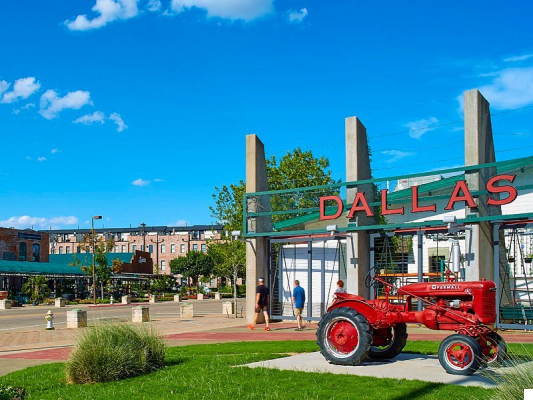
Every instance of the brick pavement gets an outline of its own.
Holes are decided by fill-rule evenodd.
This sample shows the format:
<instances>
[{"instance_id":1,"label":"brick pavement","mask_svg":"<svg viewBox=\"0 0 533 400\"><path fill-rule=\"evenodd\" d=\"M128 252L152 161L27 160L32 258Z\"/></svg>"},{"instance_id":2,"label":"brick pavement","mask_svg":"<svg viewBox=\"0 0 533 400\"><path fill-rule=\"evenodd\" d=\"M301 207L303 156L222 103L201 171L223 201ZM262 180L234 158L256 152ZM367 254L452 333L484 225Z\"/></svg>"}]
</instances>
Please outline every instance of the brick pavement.
<instances>
[{"instance_id":1,"label":"brick pavement","mask_svg":"<svg viewBox=\"0 0 533 400\"><path fill-rule=\"evenodd\" d=\"M176 318L161 320L151 323L165 339L170 346L175 346L202 343L213 343L246 341L285 340L315 340L316 324L307 325L303 332L295 332L295 323L273 323L271 332L264 332L260 324L254 332L247 329L243 319L236 319L219 316L210 316L188 320L183 320ZM53 331L38 330L22 332L8 332L0 333L0 376L30 366L49 362L66 360L76 340L76 336L81 330L61 328ZM432 331L424 327L408 326L409 340L428 340L441 341L452 332ZM517 331L500 332L508 343L533 343L533 333Z\"/></svg>"}]
</instances>

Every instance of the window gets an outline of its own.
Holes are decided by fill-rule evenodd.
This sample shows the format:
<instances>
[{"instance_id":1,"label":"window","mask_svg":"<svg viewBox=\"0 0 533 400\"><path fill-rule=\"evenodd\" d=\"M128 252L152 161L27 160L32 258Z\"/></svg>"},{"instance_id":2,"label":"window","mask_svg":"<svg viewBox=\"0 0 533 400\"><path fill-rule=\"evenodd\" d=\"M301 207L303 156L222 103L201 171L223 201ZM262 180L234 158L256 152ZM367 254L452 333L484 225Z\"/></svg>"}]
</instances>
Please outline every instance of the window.
<instances>
[{"instance_id":1,"label":"window","mask_svg":"<svg viewBox=\"0 0 533 400\"><path fill-rule=\"evenodd\" d=\"M206 244L201 244L201 251L204 253L206 253Z\"/></svg>"},{"instance_id":2,"label":"window","mask_svg":"<svg viewBox=\"0 0 533 400\"><path fill-rule=\"evenodd\" d=\"M162 244L161 247L161 252L162 254L165 253L165 248L166 250L165 244Z\"/></svg>"},{"instance_id":3,"label":"window","mask_svg":"<svg viewBox=\"0 0 533 400\"><path fill-rule=\"evenodd\" d=\"M132 252L135 252L137 248L137 246L136 245L132 245Z\"/></svg>"},{"instance_id":4,"label":"window","mask_svg":"<svg viewBox=\"0 0 533 400\"><path fill-rule=\"evenodd\" d=\"M69 254L70 252L70 246L66 246L66 254Z\"/></svg>"},{"instance_id":5,"label":"window","mask_svg":"<svg viewBox=\"0 0 533 400\"><path fill-rule=\"evenodd\" d=\"M153 245L149 245L149 253L152 254L153 252Z\"/></svg>"},{"instance_id":6,"label":"window","mask_svg":"<svg viewBox=\"0 0 533 400\"><path fill-rule=\"evenodd\" d=\"M175 253L175 244L171 244L171 253Z\"/></svg>"},{"instance_id":7,"label":"window","mask_svg":"<svg viewBox=\"0 0 533 400\"><path fill-rule=\"evenodd\" d=\"M80 246L76 246L78 247L75 249L77 249L77 253L81 253L81 249Z\"/></svg>"},{"instance_id":8,"label":"window","mask_svg":"<svg viewBox=\"0 0 533 400\"><path fill-rule=\"evenodd\" d=\"M185 253L185 244L181 244L180 247L180 251L181 253Z\"/></svg>"},{"instance_id":9,"label":"window","mask_svg":"<svg viewBox=\"0 0 533 400\"><path fill-rule=\"evenodd\" d=\"M40 260L40 245L38 244L33 244L32 249L32 258L34 262L39 262Z\"/></svg>"},{"instance_id":10,"label":"window","mask_svg":"<svg viewBox=\"0 0 533 400\"><path fill-rule=\"evenodd\" d=\"M145 245L141 245L141 251L143 251L144 253L145 249Z\"/></svg>"},{"instance_id":11,"label":"window","mask_svg":"<svg viewBox=\"0 0 533 400\"><path fill-rule=\"evenodd\" d=\"M193 251L198 251L198 245L197 244L193 244Z\"/></svg>"},{"instance_id":12,"label":"window","mask_svg":"<svg viewBox=\"0 0 533 400\"><path fill-rule=\"evenodd\" d=\"M21 242L19 245L19 261L26 261L27 255L27 245L25 242Z\"/></svg>"},{"instance_id":13,"label":"window","mask_svg":"<svg viewBox=\"0 0 533 400\"><path fill-rule=\"evenodd\" d=\"M121 247L121 252L124 253L126 252L126 247L127 246L123 245Z\"/></svg>"},{"instance_id":14,"label":"window","mask_svg":"<svg viewBox=\"0 0 533 400\"><path fill-rule=\"evenodd\" d=\"M63 247L61 246L59 246L59 254L63 254Z\"/></svg>"},{"instance_id":15,"label":"window","mask_svg":"<svg viewBox=\"0 0 533 400\"><path fill-rule=\"evenodd\" d=\"M118 245L115 245L115 247L114 252L117 253L118 253L118 248L119 250Z\"/></svg>"},{"instance_id":16,"label":"window","mask_svg":"<svg viewBox=\"0 0 533 400\"><path fill-rule=\"evenodd\" d=\"M161 266L161 270L164 271L166 266L166 264L165 260L161 260L160 262Z\"/></svg>"}]
</instances>

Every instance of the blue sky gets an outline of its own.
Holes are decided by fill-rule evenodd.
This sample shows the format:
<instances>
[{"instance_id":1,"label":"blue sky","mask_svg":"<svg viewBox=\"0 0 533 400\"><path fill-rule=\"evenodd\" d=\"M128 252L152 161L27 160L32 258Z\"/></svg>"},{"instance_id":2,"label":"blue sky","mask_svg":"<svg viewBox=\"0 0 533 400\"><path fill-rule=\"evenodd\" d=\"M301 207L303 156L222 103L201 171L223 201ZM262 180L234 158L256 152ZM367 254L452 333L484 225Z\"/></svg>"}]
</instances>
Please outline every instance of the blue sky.
<instances>
[{"instance_id":1,"label":"blue sky","mask_svg":"<svg viewBox=\"0 0 533 400\"><path fill-rule=\"evenodd\" d=\"M91 215L104 215L99 227L137 226L141 221L151 225L209 224L215 222L209 211L215 187L238 181L245 175L245 134L257 133L266 146L267 153L278 157L298 146L329 158L334 177L344 180L344 117L356 115L366 125L373 154L374 176L381 177L463 165L464 149L460 98L465 90L479 88L491 104L498 161L533 154L533 31L531 27L532 3L521 1L429 1L187 0L19 0L0 3L0 135L2 139L0 226L42 229L88 227Z\"/></svg>"}]
</instances>

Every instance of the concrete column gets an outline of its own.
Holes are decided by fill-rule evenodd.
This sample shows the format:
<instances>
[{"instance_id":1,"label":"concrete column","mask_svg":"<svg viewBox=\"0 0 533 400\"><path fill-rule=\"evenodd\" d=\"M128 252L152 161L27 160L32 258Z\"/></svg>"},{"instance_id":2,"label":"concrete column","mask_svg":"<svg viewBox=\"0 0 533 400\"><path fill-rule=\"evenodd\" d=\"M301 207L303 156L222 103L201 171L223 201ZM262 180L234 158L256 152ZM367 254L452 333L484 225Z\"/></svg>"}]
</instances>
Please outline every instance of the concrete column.
<instances>
[{"instance_id":1,"label":"concrete column","mask_svg":"<svg viewBox=\"0 0 533 400\"><path fill-rule=\"evenodd\" d=\"M261 237L248 240L246 244L246 316L249 323L253 322L255 311L255 303L257 279L263 276L268 283L268 238ZM264 146L256 134L246 135L246 192L250 193L264 191L268 191L268 184ZM254 218L247 221L248 231L252 232L268 232L271 227L271 218ZM265 195L258 198L249 200L247 206L249 211L270 211L269 200ZM262 313L258 316L262 319Z\"/></svg>"},{"instance_id":2,"label":"concrete column","mask_svg":"<svg viewBox=\"0 0 533 400\"><path fill-rule=\"evenodd\" d=\"M193 309L193 305L189 303L185 302L180 305L180 317L183 318L190 319L188 318L193 318L194 314Z\"/></svg>"},{"instance_id":3,"label":"concrete column","mask_svg":"<svg viewBox=\"0 0 533 400\"><path fill-rule=\"evenodd\" d=\"M357 181L371 178L371 171L366 130L365 126L361 122L357 117L350 117L345 119L346 173L346 181ZM347 253L347 276L346 289L349 293L353 293L368 298L370 294L369 289L365 286L364 282L370 267L370 238L366 231L350 233L346 243ZM348 207L352 204L357 192L365 192L369 201L373 192L373 184L366 184L355 187L347 187L347 201ZM369 218L365 214L359 213L351 222L361 226L374 224L374 218Z\"/></svg>"},{"instance_id":4,"label":"concrete column","mask_svg":"<svg viewBox=\"0 0 533 400\"><path fill-rule=\"evenodd\" d=\"M464 119L465 141L465 166L495 162L495 155L490 114L489 103L478 90L471 90L464 93ZM491 226L490 222L480 222L469 226L466 232L465 277L467 281L484 278L494 280L494 263L493 244ZM466 173L466 180L470 191L484 190L486 183L496 172L496 167ZM494 215L501 215L501 207L486 207L487 195L482 195L476 200L477 208L466 208L466 216L471 215L485 216Z\"/></svg>"},{"instance_id":5,"label":"concrete column","mask_svg":"<svg viewBox=\"0 0 533 400\"><path fill-rule=\"evenodd\" d=\"M67 311L67 328L75 328L73 329L87 327L87 311L86 311L79 309L74 309Z\"/></svg>"},{"instance_id":6,"label":"concrete column","mask_svg":"<svg viewBox=\"0 0 533 400\"><path fill-rule=\"evenodd\" d=\"M137 323L149 322L150 318L149 317L149 308L147 307L141 306L137 306L132 308L132 322Z\"/></svg>"}]
</instances>

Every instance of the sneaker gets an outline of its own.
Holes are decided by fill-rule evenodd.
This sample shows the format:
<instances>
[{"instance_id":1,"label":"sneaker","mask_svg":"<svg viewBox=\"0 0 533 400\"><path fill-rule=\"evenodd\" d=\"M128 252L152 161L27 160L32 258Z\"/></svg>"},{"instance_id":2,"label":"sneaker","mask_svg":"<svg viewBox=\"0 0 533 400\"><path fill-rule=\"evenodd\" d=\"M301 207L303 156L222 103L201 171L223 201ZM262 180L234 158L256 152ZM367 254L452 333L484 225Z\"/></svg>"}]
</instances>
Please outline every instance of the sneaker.
<instances>
[{"instance_id":1,"label":"sneaker","mask_svg":"<svg viewBox=\"0 0 533 400\"><path fill-rule=\"evenodd\" d=\"M247 326L250 330L254 330L255 328L253 325L249 324Z\"/></svg>"},{"instance_id":2,"label":"sneaker","mask_svg":"<svg viewBox=\"0 0 533 400\"><path fill-rule=\"evenodd\" d=\"M300 328L296 328L295 331L301 331L304 329Z\"/></svg>"},{"instance_id":3,"label":"sneaker","mask_svg":"<svg viewBox=\"0 0 533 400\"><path fill-rule=\"evenodd\" d=\"M271 330L270 327L266 327L262 330L266 331L270 331Z\"/></svg>"}]
</instances>

